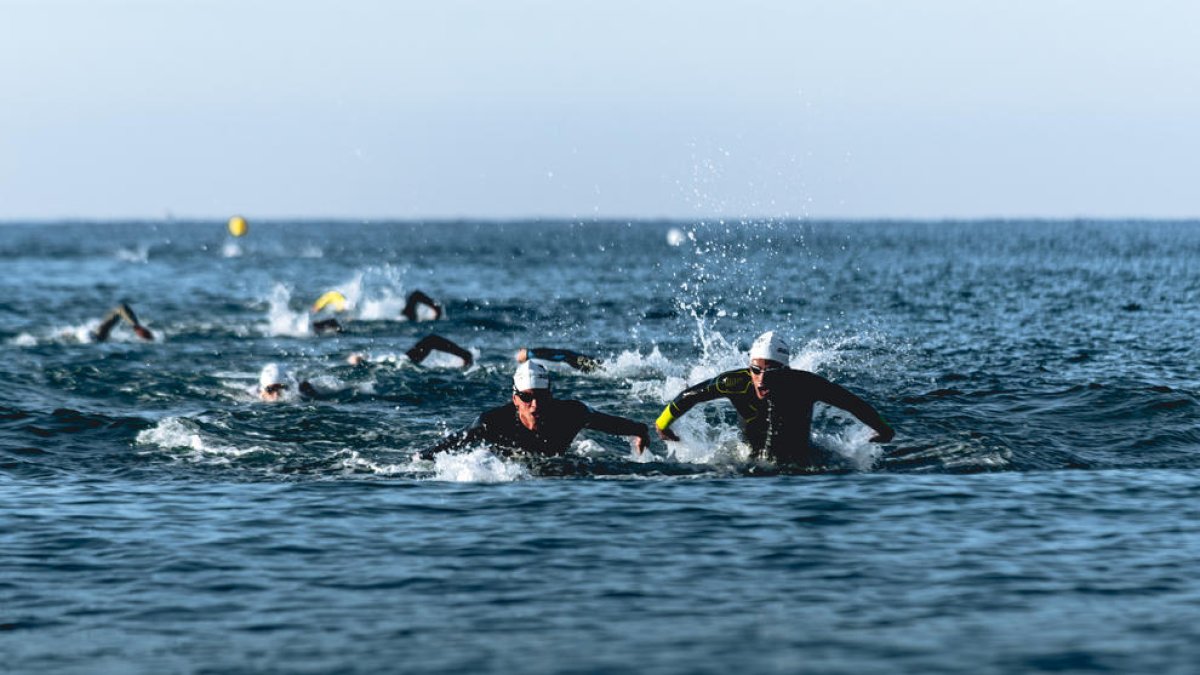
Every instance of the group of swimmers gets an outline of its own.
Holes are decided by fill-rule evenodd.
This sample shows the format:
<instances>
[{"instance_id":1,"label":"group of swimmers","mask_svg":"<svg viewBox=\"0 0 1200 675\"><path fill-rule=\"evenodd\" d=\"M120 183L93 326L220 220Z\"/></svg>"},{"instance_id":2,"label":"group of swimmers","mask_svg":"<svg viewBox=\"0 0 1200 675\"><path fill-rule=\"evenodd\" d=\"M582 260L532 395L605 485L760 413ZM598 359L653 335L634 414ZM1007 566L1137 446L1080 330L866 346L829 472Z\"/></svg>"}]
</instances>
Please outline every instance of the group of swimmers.
<instances>
[{"instance_id":1,"label":"group of swimmers","mask_svg":"<svg viewBox=\"0 0 1200 675\"><path fill-rule=\"evenodd\" d=\"M845 388L811 372L790 368L790 347L771 330L759 336L752 345L747 367L727 371L685 389L669 402L654 424L660 439L676 443L680 440L670 426L698 403L726 398L739 415L743 440L751 447L753 459L808 468L828 466L832 458L810 441L814 404L820 402L845 410L876 432L870 442L887 444L896 434L889 423L869 404ZM437 453L485 444L504 452L543 456L564 455L577 434L585 428L634 438L639 454L650 445L648 425L597 411L578 401L553 397L549 371L531 358L566 362L581 370L594 369L600 364L595 360L567 350L523 349L516 355L521 364L514 375L511 402L482 413L473 424L421 453L423 458L431 458Z\"/></svg>"},{"instance_id":2,"label":"group of swimmers","mask_svg":"<svg viewBox=\"0 0 1200 675\"><path fill-rule=\"evenodd\" d=\"M668 403L654 423L658 436L667 443L681 440L670 427L697 404L721 398L728 399L739 416L742 438L751 449L753 459L806 468L828 466L831 456L811 442L813 409L817 401L847 411L875 432L869 441L884 444L894 439L894 429L870 404L848 390L816 374L789 367L791 352L785 340L770 330L752 342L747 367L731 370L685 388ZM638 454L650 447L649 425L630 419L597 411L579 401L554 397L549 372L539 361L564 363L585 373L602 367L600 360L566 349L540 347L519 349L510 402L484 412L470 425L418 454L427 460L437 454L485 444L502 454L549 457L565 455L580 430L591 429L614 435L633 437ZM459 357L467 368L474 362L470 352L446 338L431 334L421 339L406 355L418 364L436 349ZM260 375L258 394L265 402L283 399L293 380L282 365L268 364ZM129 305L122 303L107 316L92 336L97 342L106 339L117 322L124 319L141 339L152 340L154 335L139 322ZM417 290L410 295L403 314L411 320L417 318L417 305L428 305L438 318L444 314L439 303ZM319 398L317 390L305 380L296 384L301 397ZM327 293L314 307L315 312L340 298ZM347 361L359 366L367 360L363 354L352 354ZM331 318L323 331L343 329Z\"/></svg>"}]
</instances>

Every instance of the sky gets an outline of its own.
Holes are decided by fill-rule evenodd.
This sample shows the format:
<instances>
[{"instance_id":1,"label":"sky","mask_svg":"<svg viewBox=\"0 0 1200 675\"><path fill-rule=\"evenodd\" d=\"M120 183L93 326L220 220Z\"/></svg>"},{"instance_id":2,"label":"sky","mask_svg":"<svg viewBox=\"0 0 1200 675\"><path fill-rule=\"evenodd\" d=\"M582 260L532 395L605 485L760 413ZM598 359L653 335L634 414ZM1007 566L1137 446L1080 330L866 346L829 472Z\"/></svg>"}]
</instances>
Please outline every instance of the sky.
<instances>
[{"instance_id":1,"label":"sky","mask_svg":"<svg viewBox=\"0 0 1200 675\"><path fill-rule=\"evenodd\" d=\"M1200 4L1190 1L1020 0L1006 2L963 0L478 0L286 0L0 0L0 220L255 218L441 219L814 218L1187 218L1200 216Z\"/></svg>"}]
</instances>

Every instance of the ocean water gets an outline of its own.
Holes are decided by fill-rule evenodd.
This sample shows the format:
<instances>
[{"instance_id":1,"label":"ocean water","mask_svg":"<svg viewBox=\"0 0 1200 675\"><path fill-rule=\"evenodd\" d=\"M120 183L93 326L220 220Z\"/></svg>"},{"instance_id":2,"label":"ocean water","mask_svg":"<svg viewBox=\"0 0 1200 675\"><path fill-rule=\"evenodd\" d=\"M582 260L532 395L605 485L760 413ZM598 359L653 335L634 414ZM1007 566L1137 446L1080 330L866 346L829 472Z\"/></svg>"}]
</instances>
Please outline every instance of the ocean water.
<instances>
[{"instance_id":1,"label":"ocean water","mask_svg":"<svg viewBox=\"0 0 1200 675\"><path fill-rule=\"evenodd\" d=\"M1200 222L734 222L257 223L235 240L216 222L0 225L0 521L0 671L22 673L729 672L1194 672L1200 660L1200 428L1200 353L1194 335L1200 314ZM566 458L531 464L500 458L480 448L423 461L414 454L507 398L517 348L563 346L605 359L595 374L554 366L556 394L649 423L682 387L744 363L752 338L770 328L788 337L797 367L816 371L868 399L898 428L894 443L873 446L870 431L836 410L818 408L814 438L854 470L793 476L747 460L728 404L698 406L677 424L683 441L637 457L625 439L584 433ZM262 403L252 394L261 368L277 361L324 393L322 399ZM102 344L86 335L109 309L125 299L158 340L143 344L122 325ZM308 306L329 289L349 299L341 335L312 335ZM430 332L453 339L477 356L469 369L447 354L412 365L404 351ZM405 296L417 288L445 303L443 319L408 321L401 316ZM369 356L363 368L345 362L356 351Z\"/></svg>"}]
</instances>

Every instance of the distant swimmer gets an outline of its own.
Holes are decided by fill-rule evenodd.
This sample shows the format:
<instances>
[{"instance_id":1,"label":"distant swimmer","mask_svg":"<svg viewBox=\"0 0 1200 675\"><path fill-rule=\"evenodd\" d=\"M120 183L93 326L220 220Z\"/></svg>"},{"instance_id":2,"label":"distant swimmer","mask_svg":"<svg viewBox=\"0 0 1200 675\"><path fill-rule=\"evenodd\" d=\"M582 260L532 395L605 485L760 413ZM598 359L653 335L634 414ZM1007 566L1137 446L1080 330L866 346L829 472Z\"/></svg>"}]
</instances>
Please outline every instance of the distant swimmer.
<instances>
[{"instance_id":1,"label":"distant swimmer","mask_svg":"<svg viewBox=\"0 0 1200 675\"><path fill-rule=\"evenodd\" d=\"M307 380L301 381L297 384L284 366L274 363L269 363L261 370L258 391L258 395L263 401L274 402L286 398L290 389L294 386L302 398L320 398L320 393Z\"/></svg>"},{"instance_id":2,"label":"distant swimmer","mask_svg":"<svg viewBox=\"0 0 1200 675\"><path fill-rule=\"evenodd\" d=\"M420 290L414 290L407 298L402 314L410 321L417 321L419 317L419 308L423 305L429 307L432 311L434 320L442 317L444 313L442 306L429 296ZM334 290L325 293L316 300L310 311L315 315L326 309L339 313L345 311L349 306L349 302L341 292ZM310 323L315 334L340 333L344 331L343 325L335 318L315 319Z\"/></svg>"},{"instance_id":3,"label":"distant swimmer","mask_svg":"<svg viewBox=\"0 0 1200 675\"><path fill-rule=\"evenodd\" d=\"M402 313L409 321L418 321L418 308L422 305L428 306L433 312L435 320L442 318L444 311L441 305L432 298L420 290L415 290L407 297L405 306Z\"/></svg>"},{"instance_id":4,"label":"distant swimmer","mask_svg":"<svg viewBox=\"0 0 1200 675\"><path fill-rule=\"evenodd\" d=\"M626 418L600 413L579 401L553 398L549 373L544 366L535 362L527 362L518 367L514 376L511 402L482 413L470 427L450 435L432 448L422 452L420 456L427 459L438 453L484 443L504 453L520 453L540 457L560 456L566 453L577 434L585 428L615 435L635 437L638 454L642 453L649 446L649 431L646 425Z\"/></svg>"},{"instance_id":5,"label":"distant swimmer","mask_svg":"<svg viewBox=\"0 0 1200 675\"><path fill-rule=\"evenodd\" d=\"M668 404L656 422L658 433L665 440L678 441L679 437L670 429L672 423L697 404L719 398L727 398L740 416L743 438L751 447L756 458L794 465L817 466L824 464L820 451L809 444L814 403L820 402L846 410L877 433L870 442L887 443L894 437L894 430L873 407L844 388L810 372L788 368L790 349L772 330L756 338L750 351L749 368L728 371L685 389Z\"/></svg>"},{"instance_id":6,"label":"distant swimmer","mask_svg":"<svg viewBox=\"0 0 1200 675\"><path fill-rule=\"evenodd\" d=\"M314 302L311 311L314 315L319 313L327 307L335 312L343 312L347 306L347 300L343 294L335 290L324 294ZM335 318L315 319L311 320L311 328L315 334L340 333L344 331L340 322Z\"/></svg>"},{"instance_id":7,"label":"distant swimmer","mask_svg":"<svg viewBox=\"0 0 1200 675\"><path fill-rule=\"evenodd\" d=\"M94 342L102 342L107 340L112 330L119 321L123 320L129 324L136 336L143 340L150 341L154 339L153 334L140 323L130 306L126 303L122 302L108 313L96 330L90 332L90 336Z\"/></svg>"},{"instance_id":8,"label":"distant swimmer","mask_svg":"<svg viewBox=\"0 0 1200 675\"><path fill-rule=\"evenodd\" d=\"M603 365L601 360L572 351L564 349L540 347L533 348L522 348L516 354L516 362L523 363L530 359L540 360L558 363L564 363L582 372L589 373L598 369Z\"/></svg>"},{"instance_id":9,"label":"distant swimmer","mask_svg":"<svg viewBox=\"0 0 1200 675\"><path fill-rule=\"evenodd\" d=\"M406 353L407 358L414 363L420 364L429 356L432 351L439 351L448 353L459 358L463 361L463 368L469 368L473 363L473 355L466 349L444 337L435 334L431 334L421 339L410 349ZM355 366L365 365L368 359L367 355L360 352L354 352L346 359L349 364Z\"/></svg>"}]
</instances>

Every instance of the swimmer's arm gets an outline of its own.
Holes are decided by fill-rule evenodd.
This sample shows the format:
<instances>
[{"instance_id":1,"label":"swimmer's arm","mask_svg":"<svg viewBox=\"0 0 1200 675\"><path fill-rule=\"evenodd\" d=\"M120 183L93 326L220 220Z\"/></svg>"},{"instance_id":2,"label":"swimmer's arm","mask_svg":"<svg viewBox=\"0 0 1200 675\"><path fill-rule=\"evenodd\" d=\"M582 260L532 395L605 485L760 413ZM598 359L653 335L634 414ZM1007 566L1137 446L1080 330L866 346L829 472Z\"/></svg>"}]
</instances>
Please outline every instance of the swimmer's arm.
<instances>
[{"instance_id":1,"label":"swimmer's arm","mask_svg":"<svg viewBox=\"0 0 1200 675\"><path fill-rule=\"evenodd\" d=\"M406 301L406 305L402 312L403 315L411 321L416 321L416 308L418 304L424 304L430 307L435 313L435 319L440 319L443 314L443 308L431 297L419 290L414 290L408 297Z\"/></svg>"},{"instance_id":2,"label":"swimmer's arm","mask_svg":"<svg viewBox=\"0 0 1200 675\"><path fill-rule=\"evenodd\" d=\"M564 349L540 347L522 349L526 356L524 360L518 354L518 361L522 362L529 358L561 363L565 363L574 368L583 372L593 372L601 366L601 360L573 351Z\"/></svg>"},{"instance_id":3,"label":"swimmer's arm","mask_svg":"<svg viewBox=\"0 0 1200 675\"><path fill-rule=\"evenodd\" d=\"M322 395L309 381L305 380L300 382L298 389L301 396L311 399L320 399L324 397Z\"/></svg>"},{"instance_id":4,"label":"swimmer's arm","mask_svg":"<svg viewBox=\"0 0 1200 675\"><path fill-rule=\"evenodd\" d=\"M122 302L114 311L120 315L132 327L138 327L141 325L131 307L126 303Z\"/></svg>"},{"instance_id":5,"label":"swimmer's arm","mask_svg":"<svg viewBox=\"0 0 1200 675\"><path fill-rule=\"evenodd\" d=\"M431 351L435 350L445 352L458 357L464 361L464 367L470 367L474 361L471 353L459 345L439 335L432 334L422 339L412 348L406 354L411 361L418 364L425 360Z\"/></svg>"},{"instance_id":6,"label":"swimmer's arm","mask_svg":"<svg viewBox=\"0 0 1200 675\"><path fill-rule=\"evenodd\" d=\"M872 428L877 434L869 440L876 443L886 443L892 440L895 434L894 430L886 420L867 402L843 387L818 376L813 375L817 380L818 400L848 412L864 424Z\"/></svg>"},{"instance_id":7,"label":"swimmer's arm","mask_svg":"<svg viewBox=\"0 0 1200 675\"><path fill-rule=\"evenodd\" d=\"M655 426L659 436L665 440L678 441L679 437L670 429L670 425L676 420L697 404L719 398L726 395L717 385L724 374L708 380L701 382L686 389L676 396L664 409L655 422Z\"/></svg>"},{"instance_id":8,"label":"swimmer's arm","mask_svg":"<svg viewBox=\"0 0 1200 675\"><path fill-rule=\"evenodd\" d=\"M588 428L610 434L624 436L632 436L637 438L637 450L639 455L649 447L649 431L647 425L627 418L602 413L591 409L585 425Z\"/></svg>"},{"instance_id":9,"label":"swimmer's arm","mask_svg":"<svg viewBox=\"0 0 1200 675\"><path fill-rule=\"evenodd\" d=\"M121 320L122 316L118 308L109 312L95 330L91 332L91 336L94 341L99 342L106 341L115 325Z\"/></svg>"}]
</instances>

